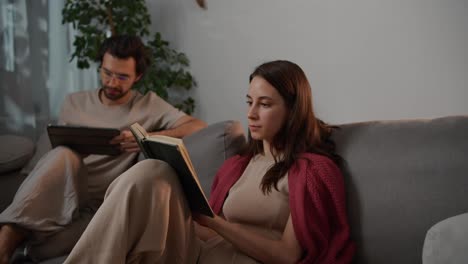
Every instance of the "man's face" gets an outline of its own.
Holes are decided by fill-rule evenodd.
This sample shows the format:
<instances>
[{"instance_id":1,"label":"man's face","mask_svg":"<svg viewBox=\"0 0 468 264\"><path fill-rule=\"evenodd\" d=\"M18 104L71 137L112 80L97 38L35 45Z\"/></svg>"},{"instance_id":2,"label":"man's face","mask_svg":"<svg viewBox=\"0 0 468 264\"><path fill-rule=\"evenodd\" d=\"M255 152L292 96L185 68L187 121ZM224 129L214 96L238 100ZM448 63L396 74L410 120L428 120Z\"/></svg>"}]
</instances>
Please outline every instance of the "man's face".
<instances>
[{"instance_id":1,"label":"man's face","mask_svg":"<svg viewBox=\"0 0 468 264\"><path fill-rule=\"evenodd\" d=\"M124 103L128 100L130 96L129 92L135 82L138 81L141 76L136 76L136 63L134 58L132 57L124 59L120 59L113 56L109 53L105 53L103 57L100 73L102 86L102 91L106 99L107 99L117 104Z\"/></svg>"}]
</instances>

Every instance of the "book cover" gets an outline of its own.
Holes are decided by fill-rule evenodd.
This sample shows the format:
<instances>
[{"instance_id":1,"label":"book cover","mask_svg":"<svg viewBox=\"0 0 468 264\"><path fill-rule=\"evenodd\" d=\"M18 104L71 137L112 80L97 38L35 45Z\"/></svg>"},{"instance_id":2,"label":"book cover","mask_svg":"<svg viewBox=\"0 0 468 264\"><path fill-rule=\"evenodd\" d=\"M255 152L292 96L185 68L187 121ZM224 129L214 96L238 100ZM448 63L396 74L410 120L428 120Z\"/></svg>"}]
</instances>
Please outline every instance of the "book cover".
<instances>
[{"instance_id":1,"label":"book cover","mask_svg":"<svg viewBox=\"0 0 468 264\"><path fill-rule=\"evenodd\" d=\"M159 135L149 136L145 129L137 123L130 126L130 129L134 135L141 150L146 158L158 159L167 162L176 172L178 176L187 200L192 211L197 212L211 217L215 216L204 193L195 170L191 161L187 150L183 143L182 139Z\"/></svg>"},{"instance_id":2,"label":"book cover","mask_svg":"<svg viewBox=\"0 0 468 264\"><path fill-rule=\"evenodd\" d=\"M76 151L81 154L115 155L121 154L121 151L118 145L109 144L110 140L121 133L118 129L106 128L102 128L81 126L59 125L49 124L47 127L48 134L52 147L62 146L66 146Z\"/></svg>"}]
</instances>

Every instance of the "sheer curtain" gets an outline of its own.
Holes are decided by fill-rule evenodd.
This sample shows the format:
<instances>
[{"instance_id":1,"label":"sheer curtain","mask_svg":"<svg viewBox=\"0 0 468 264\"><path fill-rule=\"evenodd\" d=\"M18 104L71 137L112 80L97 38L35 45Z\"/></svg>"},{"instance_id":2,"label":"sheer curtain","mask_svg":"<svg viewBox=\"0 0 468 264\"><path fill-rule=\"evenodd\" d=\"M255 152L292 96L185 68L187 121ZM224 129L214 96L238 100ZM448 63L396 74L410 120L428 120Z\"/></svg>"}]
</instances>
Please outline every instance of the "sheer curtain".
<instances>
[{"instance_id":1,"label":"sheer curtain","mask_svg":"<svg viewBox=\"0 0 468 264\"><path fill-rule=\"evenodd\" d=\"M56 118L64 97L69 93L81 90L95 89L98 85L97 65L92 65L91 69L82 70L77 68L75 61L70 62L71 55L73 51L73 45L74 37L77 32L73 29L71 25L64 25L61 23L62 19L61 11L64 5L64 0L61 0L49 5L49 73L48 87L51 92L50 97L50 111L55 119Z\"/></svg>"},{"instance_id":2,"label":"sheer curtain","mask_svg":"<svg viewBox=\"0 0 468 264\"><path fill-rule=\"evenodd\" d=\"M0 21L0 134L21 134L36 139L42 132L49 121L57 118L63 98L70 92L96 88L98 84L96 65L86 71L78 69L74 61L69 61L72 50L73 36L77 33L68 25L62 25L61 11L65 0L48 1L44 0L37 1L19 0L0 0L1 17Z\"/></svg>"}]
</instances>

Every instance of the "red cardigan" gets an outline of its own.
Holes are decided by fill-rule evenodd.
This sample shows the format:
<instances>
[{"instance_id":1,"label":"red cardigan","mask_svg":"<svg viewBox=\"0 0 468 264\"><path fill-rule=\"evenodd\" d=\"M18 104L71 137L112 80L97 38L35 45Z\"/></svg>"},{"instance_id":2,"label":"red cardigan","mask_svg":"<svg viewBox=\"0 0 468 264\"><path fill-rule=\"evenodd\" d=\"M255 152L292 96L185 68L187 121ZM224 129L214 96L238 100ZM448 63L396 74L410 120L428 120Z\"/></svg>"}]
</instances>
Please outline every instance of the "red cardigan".
<instances>
[{"instance_id":1,"label":"red cardigan","mask_svg":"<svg viewBox=\"0 0 468 264\"><path fill-rule=\"evenodd\" d=\"M289 170L288 177L290 211L296 236L305 252L299 263L332 264L344 264L351 263L354 255L355 247L350 237L350 231L347 219L344 182L341 172L334 162L325 156L308 153L304 153ZM225 161L215 177L211 190L210 203L215 213L219 214L230 189L240 177L247 166L251 157L238 155Z\"/></svg>"}]
</instances>

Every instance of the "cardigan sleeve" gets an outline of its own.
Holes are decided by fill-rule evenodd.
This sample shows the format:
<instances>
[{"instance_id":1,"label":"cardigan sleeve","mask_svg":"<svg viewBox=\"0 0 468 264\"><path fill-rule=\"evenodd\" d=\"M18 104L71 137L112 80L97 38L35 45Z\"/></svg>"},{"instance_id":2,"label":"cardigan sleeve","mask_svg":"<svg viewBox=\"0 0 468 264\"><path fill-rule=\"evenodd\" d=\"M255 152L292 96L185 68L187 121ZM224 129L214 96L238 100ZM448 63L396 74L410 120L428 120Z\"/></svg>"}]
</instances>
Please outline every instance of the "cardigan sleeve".
<instances>
[{"instance_id":1,"label":"cardigan sleeve","mask_svg":"<svg viewBox=\"0 0 468 264\"><path fill-rule=\"evenodd\" d=\"M308 263L331 264L351 263L354 253L354 245L350 238L350 232L347 218L344 181L340 170L333 161L323 156L312 154L307 154L305 159L300 159L295 167L292 168L289 179L290 191L290 199L291 213L295 232L298 240L305 251L305 254L300 263Z\"/></svg>"}]
</instances>

